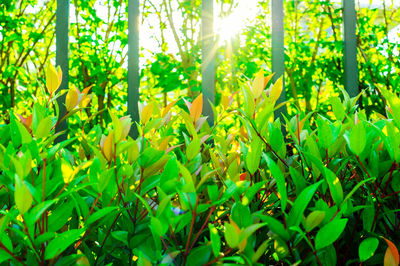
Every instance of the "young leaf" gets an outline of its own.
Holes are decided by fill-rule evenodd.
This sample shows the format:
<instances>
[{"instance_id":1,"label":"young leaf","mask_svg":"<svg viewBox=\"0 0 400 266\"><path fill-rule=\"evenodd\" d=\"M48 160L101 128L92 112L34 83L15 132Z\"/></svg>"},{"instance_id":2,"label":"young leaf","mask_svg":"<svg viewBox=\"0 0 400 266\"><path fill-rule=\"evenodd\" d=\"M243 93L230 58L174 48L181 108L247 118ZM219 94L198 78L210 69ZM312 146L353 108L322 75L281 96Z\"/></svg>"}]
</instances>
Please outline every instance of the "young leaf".
<instances>
[{"instance_id":1,"label":"young leaf","mask_svg":"<svg viewBox=\"0 0 400 266\"><path fill-rule=\"evenodd\" d=\"M256 99L260 97L263 91L265 86L264 81L264 72L265 71L261 70L255 75L255 77L252 83L252 90L253 94Z\"/></svg>"},{"instance_id":2,"label":"young leaf","mask_svg":"<svg viewBox=\"0 0 400 266\"><path fill-rule=\"evenodd\" d=\"M393 242L383 237L382 237L386 242L388 245L388 247L385 254L384 261L384 266L395 266L399 265L399 253L397 249L397 248Z\"/></svg>"},{"instance_id":3,"label":"young leaf","mask_svg":"<svg viewBox=\"0 0 400 266\"><path fill-rule=\"evenodd\" d=\"M47 117L40 121L38 125L35 133L35 137L38 139L47 137L50 133L52 126L52 121L50 116Z\"/></svg>"},{"instance_id":4,"label":"young leaf","mask_svg":"<svg viewBox=\"0 0 400 266\"><path fill-rule=\"evenodd\" d=\"M325 217L325 212L323 211L314 211L310 213L306 219L305 224L305 229L309 232L319 225L324 219Z\"/></svg>"},{"instance_id":5,"label":"young leaf","mask_svg":"<svg viewBox=\"0 0 400 266\"><path fill-rule=\"evenodd\" d=\"M228 245L232 248L234 248L238 246L239 242L239 235L234 226L226 222L225 223L225 229L224 236L225 234L225 239Z\"/></svg>"},{"instance_id":6,"label":"young leaf","mask_svg":"<svg viewBox=\"0 0 400 266\"><path fill-rule=\"evenodd\" d=\"M203 96L201 92L200 96L199 94L195 100L193 100L193 101L190 108L190 117L191 117L193 122L196 123L196 122L200 117L202 112L203 106Z\"/></svg>"},{"instance_id":7,"label":"young leaf","mask_svg":"<svg viewBox=\"0 0 400 266\"><path fill-rule=\"evenodd\" d=\"M359 250L359 257L361 262L363 262L367 260L374 255L375 252L379 244L379 240L376 238L371 237L364 240L360 243Z\"/></svg>"},{"instance_id":8,"label":"young leaf","mask_svg":"<svg viewBox=\"0 0 400 266\"><path fill-rule=\"evenodd\" d=\"M270 93L270 98L273 104L274 103L279 99L279 98L282 92L283 88L283 76L281 76L275 83L272 87Z\"/></svg>"},{"instance_id":9,"label":"young leaf","mask_svg":"<svg viewBox=\"0 0 400 266\"><path fill-rule=\"evenodd\" d=\"M315 246L317 250L319 250L331 244L336 241L344 230L348 220L346 219L335 219L324 226L319 230L316 236L315 242Z\"/></svg>"},{"instance_id":10,"label":"young leaf","mask_svg":"<svg viewBox=\"0 0 400 266\"><path fill-rule=\"evenodd\" d=\"M195 139L187 146L186 151L186 156L188 160L192 160L193 158L199 154L201 146L201 140L197 138L198 139Z\"/></svg>"},{"instance_id":11,"label":"young leaf","mask_svg":"<svg viewBox=\"0 0 400 266\"><path fill-rule=\"evenodd\" d=\"M329 101L332 106L333 112L337 120L338 120L342 121L346 115L345 109L342 103L341 102L339 97L330 97Z\"/></svg>"},{"instance_id":12,"label":"young leaf","mask_svg":"<svg viewBox=\"0 0 400 266\"><path fill-rule=\"evenodd\" d=\"M355 154L359 156L364 150L366 145L366 132L362 122L358 122L353 128L350 134L349 140L349 144L351 151Z\"/></svg>"},{"instance_id":13,"label":"young leaf","mask_svg":"<svg viewBox=\"0 0 400 266\"><path fill-rule=\"evenodd\" d=\"M21 215L22 215L31 208L33 200L32 194L30 192L27 187L23 182L19 182L19 184L16 184L15 189L15 194L14 192L15 197L15 201L17 208Z\"/></svg>"},{"instance_id":14,"label":"young leaf","mask_svg":"<svg viewBox=\"0 0 400 266\"><path fill-rule=\"evenodd\" d=\"M78 103L78 95L77 90L73 85L68 91L67 96L66 94L65 104L67 111L71 111L74 107L75 108Z\"/></svg>"},{"instance_id":15,"label":"young leaf","mask_svg":"<svg viewBox=\"0 0 400 266\"><path fill-rule=\"evenodd\" d=\"M46 86L50 94L53 94L59 87L61 83L61 78L62 76L61 69L57 72L56 68L50 63L49 62L46 72Z\"/></svg>"}]
</instances>

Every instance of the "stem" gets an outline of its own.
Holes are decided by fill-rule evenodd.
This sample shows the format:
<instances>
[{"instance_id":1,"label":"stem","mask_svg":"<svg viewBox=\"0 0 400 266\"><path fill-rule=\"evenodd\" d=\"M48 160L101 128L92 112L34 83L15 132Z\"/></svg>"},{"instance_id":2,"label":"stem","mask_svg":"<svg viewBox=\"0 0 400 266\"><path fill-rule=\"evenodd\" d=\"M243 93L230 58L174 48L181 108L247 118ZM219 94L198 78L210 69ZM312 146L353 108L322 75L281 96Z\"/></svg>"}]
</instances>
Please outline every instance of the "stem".
<instances>
[{"instance_id":1,"label":"stem","mask_svg":"<svg viewBox=\"0 0 400 266\"><path fill-rule=\"evenodd\" d=\"M108 230L104 239L101 245L100 250L103 250L104 245L108 237L109 236L112 229L120 216L121 213L118 213L112 224ZM101 256L97 256L96 260L95 261L94 266L96 266L98 262L98 258Z\"/></svg>"},{"instance_id":2,"label":"stem","mask_svg":"<svg viewBox=\"0 0 400 266\"><path fill-rule=\"evenodd\" d=\"M368 178L372 178L371 177L370 175L361 161L358 155L356 155L357 160L358 162L361 166L365 173L367 174ZM382 194L376 184L374 180L373 183L376 191L378 191L378 192L381 196L382 198ZM378 199L378 198L373 190L372 192L377 199Z\"/></svg>"},{"instance_id":3,"label":"stem","mask_svg":"<svg viewBox=\"0 0 400 266\"><path fill-rule=\"evenodd\" d=\"M24 265L26 266L26 265L21 258L18 257L14 254L8 249L0 242L0 248L4 250L5 251L16 260L23 265Z\"/></svg>"},{"instance_id":4,"label":"stem","mask_svg":"<svg viewBox=\"0 0 400 266\"><path fill-rule=\"evenodd\" d=\"M268 143L266 141L261 135L256 128L253 123L250 123L255 131L257 135L264 143L272 152L287 168L289 168L288 164L273 150L271 145Z\"/></svg>"},{"instance_id":5,"label":"stem","mask_svg":"<svg viewBox=\"0 0 400 266\"><path fill-rule=\"evenodd\" d=\"M390 174L388 179L386 183L383 191L383 195L387 194L386 193L386 189L387 191L388 186L392 179L392 177L396 163L397 162L393 162L391 167L390 170Z\"/></svg>"},{"instance_id":6,"label":"stem","mask_svg":"<svg viewBox=\"0 0 400 266\"><path fill-rule=\"evenodd\" d=\"M197 216L196 213L199 201L199 196L197 195L195 206L193 210L192 211L192 217L190 229L186 245L185 250L183 265L186 265L186 260L190 250L189 251L189 246L191 238L193 231L193 229L196 217ZM189 203L190 203L190 199L188 198L189 199Z\"/></svg>"},{"instance_id":7,"label":"stem","mask_svg":"<svg viewBox=\"0 0 400 266\"><path fill-rule=\"evenodd\" d=\"M163 237L160 236L162 242L168 253L175 265L178 265L174 258L172 257L171 253L168 248L168 247L165 242Z\"/></svg>"},{"instance_id":8,"label":"stem","mask_svg":"<svg viewBox=\"0 0 400 266\"><path fill-rule=\"evenodd\" d=\"M89 212L85 218L83 222L84 224L88 218L92 213L94 209L94 208L96 205L101 195L101 193L98 193L98 195L93 204L92 205L92 206Z\"/></svg>"},{"instance_id":9,"label":"stem","mask_svg":"<svg viewBox=\"0 0 400 266\"><path fill-rule=\"evenodd\" d=\"M193 241L190 247L189 251L190 253L190 251L193 247L195 243L204 229L209 220L211 216L211 215L215 209L217 207L213 206L209 212L206 219L203 224Z\"/></svg>"}]
</instances>

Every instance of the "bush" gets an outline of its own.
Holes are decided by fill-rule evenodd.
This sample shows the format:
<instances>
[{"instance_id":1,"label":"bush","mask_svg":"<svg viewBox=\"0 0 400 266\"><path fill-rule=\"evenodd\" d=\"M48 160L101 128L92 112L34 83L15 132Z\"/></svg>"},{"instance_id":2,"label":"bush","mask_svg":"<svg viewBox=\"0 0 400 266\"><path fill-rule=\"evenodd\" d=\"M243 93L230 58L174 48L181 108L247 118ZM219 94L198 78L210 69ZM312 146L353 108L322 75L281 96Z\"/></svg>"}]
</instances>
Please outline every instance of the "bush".
<instances>
[{"instance_id":1,"label":"bush","mask_svg":"<svg viewBox=\"0 0 400 266\"><path fill-rule=\"evenodd\" d=\"M387 101L387 117L376 115L368 121L364 111L357 109L357 98L352 99L343 91L344 99L330 98L333 111L330 118L314 113L300 113L283 121L274 120L274 107L282 88L281 80L265 89L269 82L260 71L251 84L242 84L243 109L231 109L232 98L221 99L221 110L214 109L216 125L209 127L202 115L203 99L201 95L179 110L174 101L162 110L153 102L140 109L139 138L134 140L128 136L131 125L130 117L113 117L110 127L104 131L97 125L90 129L78 118L91 98L87 90L80 91L73 87L68 91L65 103L68 113L62 118L80 124L82 128L63 142L53 143L58 135L69 133L54 131L58 121L56 100L63 92L55 92L60 84L59 73L51 65L47 71L47 92L43 91L26 117L11 112L10 124L0 125L0 196L1 200L0 237L0 262L29 265L90 265L121 264L208 265L219 263L255 265L278 264L296 264L343 265L357 263L395 265L400 261L395 243L399 242L399 179L400 141L398 137L400 124L400 99L389 91L381 90Z\"/></svg>"}]
</instances>

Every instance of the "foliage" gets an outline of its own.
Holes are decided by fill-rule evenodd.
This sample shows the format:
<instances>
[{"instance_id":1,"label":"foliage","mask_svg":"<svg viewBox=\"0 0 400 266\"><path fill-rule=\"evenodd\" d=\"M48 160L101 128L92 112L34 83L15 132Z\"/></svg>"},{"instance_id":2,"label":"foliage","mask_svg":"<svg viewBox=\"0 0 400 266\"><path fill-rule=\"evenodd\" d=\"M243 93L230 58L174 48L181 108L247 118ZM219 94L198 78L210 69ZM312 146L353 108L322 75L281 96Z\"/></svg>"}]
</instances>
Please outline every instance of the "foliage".
<instances>
[{"instance_id":1,"label":"foliage","mask_svg":"<svg viewBox=\"0 0 400 266\"><path fill-rule=\"evenodd\" d=\"M398 265L399 255L396 245L400 242L398 209L399 197L399 168L400 152L398 134L400 126L400 98L386 89L380 90L387 103L388 115L367 119L365 111L357 108L357 98L350 99L344 91L343 99L331 98L332 116L300 112L286 119L282 133L282 121L274 120L274 106L282 90L281 80L272 85L261 70L252 82L242 82L243 109L232 107L233 97L221 100L221 105L214 112L216 124L211 129L202 115L203 99L201 94L182 108L173 101L163 108L154 103L140 107L139 139L133 140L128 135L131 125L131 118L111 116L112 124L104 131L97 125L89 128L82 126L75 136L57 144L53 144L55 137L66 132L55 132L57 103L55 99L65 92L57 92L61 76L54 67L48 66L46 78L47 89L53 96L42 90L28 118L11 111L10 123L0 125L0 196L2 204L0 212L0 261L26 265L68 265L72 264L93 265L118 264L209 265L222 262L247 265L294 264L344 265L354 263ZM71 88L67 93L65 104L68 112L62 119L73 119L82 115L91 99L90 91ZM358 254L353 252L350 248L358 248Z\"/></svg>"},{"instance_id":2,"label":"foliage","mask_svg":"<svg viewBox=\"0 0 400 266\"><path fill-rule=\"evenodd\" d=\"M92 0L88 1L70 0L73 13L70 19L70 83L85 88L92 86L93 100L85 111L85 118L97 123L104 129L112 120L108 110L113 109L120 115L126 112L127 67L127 1L117 0ZM319 110L326 115L329 111L328 96L339 95L343 83L342 40L342 10L339 1L307 1L285 1L285 41L286 67L285 82L287 98L293 100L288 112ZM142 42L141 49L142 70L141 77L141 102L147 102L156 99L165 107L169 102L180 96L194 99L200 92L201 75L200 32L201 1L183 0L172 1L158 0L146 0L141 5L142 20L141 25L144 29L148 25L156 44ZM43 81L45 62L53 58L55 21L55 0L40 2L33 0L20 1L9 0L0 2L0 81L2 121L8 121L10 107L25 111L33 102L26 102L30 95L36 96ZM364 91L360 104L365 110L368 118L374 111L384 114L383 99L378 88L383 87L397 92L399 65L396 54L397 44L390 42L388 35L390 30L400 22L399 8L388 4L391 2L380 0L373 3L382 3L383 8L357 8L358 59L360 72L360 91ZM271 47L270 42L270 1L260 1L258 13L246 23L232 41L227 43L217 42L216 103L240 90L240 80L246 77L252 80L260 67L270 70ZM223 0L215 4L216 16L222 19L230 16L240 2L233 0ZM233 104L239 108L242 104L242 100L236 93ZM74 123L70 123L73 132L78 129ZM105 13L96 12L100 5Z\"/></svg>"}]
</instances>

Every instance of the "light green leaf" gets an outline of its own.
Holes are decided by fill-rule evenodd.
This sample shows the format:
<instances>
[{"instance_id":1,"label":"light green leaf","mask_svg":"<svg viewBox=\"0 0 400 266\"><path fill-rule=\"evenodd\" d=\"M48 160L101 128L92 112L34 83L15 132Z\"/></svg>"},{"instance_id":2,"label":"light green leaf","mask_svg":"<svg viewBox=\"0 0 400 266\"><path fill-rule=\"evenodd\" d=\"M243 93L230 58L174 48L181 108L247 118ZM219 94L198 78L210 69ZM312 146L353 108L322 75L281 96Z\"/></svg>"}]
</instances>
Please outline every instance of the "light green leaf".
<instances>
[{"instance_id":1,"label":"light green leaf","mask_svg":"<svg viewBox=\"0 0 400 266\"><path fill-rule=\"evenodd\" d=\"M371 237L364 240L360 243L359 250L359 257L361 262L363 262L367 260L373 256L379 244L379 240L376 238Z\"/></svg>"}]
</instances>

